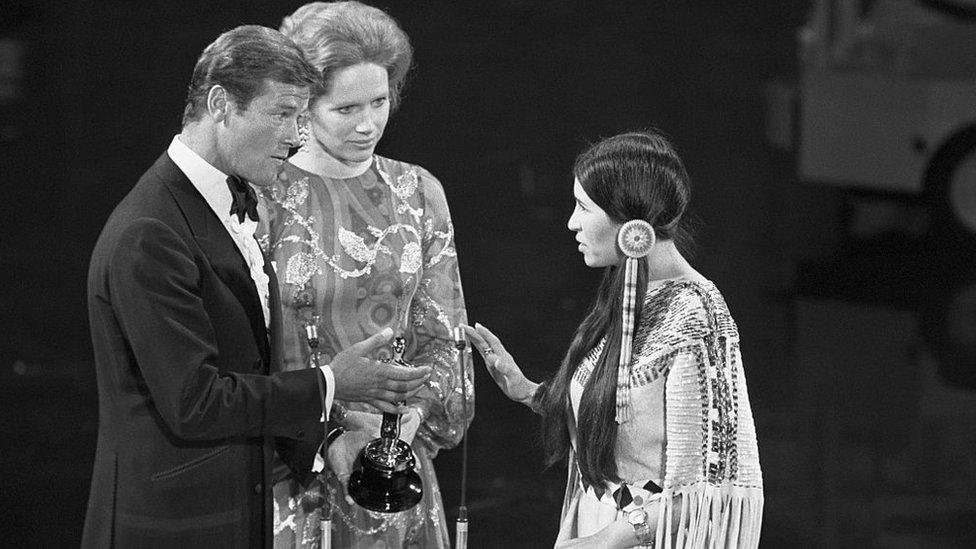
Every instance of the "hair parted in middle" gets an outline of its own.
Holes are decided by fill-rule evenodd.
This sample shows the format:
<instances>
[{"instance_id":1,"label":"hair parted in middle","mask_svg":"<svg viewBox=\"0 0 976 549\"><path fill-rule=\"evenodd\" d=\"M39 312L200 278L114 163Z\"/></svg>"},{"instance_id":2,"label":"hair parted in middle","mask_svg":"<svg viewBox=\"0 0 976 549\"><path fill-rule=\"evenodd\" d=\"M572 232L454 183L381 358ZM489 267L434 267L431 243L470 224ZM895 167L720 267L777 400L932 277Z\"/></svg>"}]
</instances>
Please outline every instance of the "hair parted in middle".
<instances>
[{"instance_id":1,"label":"hair parted in middle","mask_svg":"<svg viewBox=\"0 0 976 549\"><path fill-rule=\"evenodd\" d=\"M606 342L583 391L580 403L577 426L578 444L577 458L581 476L586 484L601 486L607 481L620 482L615 459L618 428L615 418L617 379L621 340L625 265L621 264L607 267L591 309L580 324L558 371L543 385L535 397L543 414L542 435L547 464L551 465L566 457L570 447L567 420L570 382L579 364L606 337ZM573 171L587 195L617 224L639 218L651 224L658 240L672 240L682 249L691 243L684 214L690 200L690 177L671 143L656 129L617 135L598 142L578 156ZM648 265L642 260L638 267L635 317L639 319L648 283Z\"/></svg>"},{"instance_id":2,"label":"hair parted in middle","mask_svg":"<svg viewBox=\"0 0 976 549\"><path fill-rule=\"evenodd\" d=\"M312 94L312 100L328 92L334 75L337 70L362 63L373 63L386 69L389 81L391 108L395 109L399 104L400 94L412 62L413 50L406 34L392 17L382 10L356 1L341 1L337 2L314 2L304 5L283 19L280 31L300 46L311 65L320 73L321 79Z\"/></svg>"}]
</instances>

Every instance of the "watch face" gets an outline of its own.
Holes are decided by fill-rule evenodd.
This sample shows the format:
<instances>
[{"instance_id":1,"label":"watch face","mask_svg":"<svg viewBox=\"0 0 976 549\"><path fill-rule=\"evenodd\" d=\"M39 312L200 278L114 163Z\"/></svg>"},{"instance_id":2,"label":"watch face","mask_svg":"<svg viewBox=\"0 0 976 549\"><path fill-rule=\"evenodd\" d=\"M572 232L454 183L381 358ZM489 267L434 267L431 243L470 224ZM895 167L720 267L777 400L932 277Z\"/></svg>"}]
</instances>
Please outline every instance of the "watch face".
<instances>
[{"instance_id":1,"label":"watch face","mask_svg":"<svg viewBox=\"0 0 976 549\"><path fill-rule=\"evenodd\" d=\"M635 509L628 514L628 519L629 523L633 525L637 525L645 523L646 519L646 514L643 509Z\"/></svg>"}]
</instances>

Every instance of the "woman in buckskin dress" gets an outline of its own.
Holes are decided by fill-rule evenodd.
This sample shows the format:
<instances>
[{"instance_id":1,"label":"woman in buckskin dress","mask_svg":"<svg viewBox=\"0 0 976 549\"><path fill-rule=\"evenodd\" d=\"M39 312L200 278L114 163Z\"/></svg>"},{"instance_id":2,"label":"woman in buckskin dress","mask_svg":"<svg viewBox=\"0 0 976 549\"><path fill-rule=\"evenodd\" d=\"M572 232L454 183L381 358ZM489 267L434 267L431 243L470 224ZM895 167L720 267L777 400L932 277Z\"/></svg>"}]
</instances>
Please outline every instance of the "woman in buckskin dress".
<instances>
[{"instance_id":1,"label":"woman in buckskin dress","mask_svg":"<svg viewBox=\"0 0 976 549\"><path fill-rule=\"evenodd\" d=\"M440 449L456 446L472 418L474 408L470 355L461 370L450 330L466 321L452 222L443 188L433 175L421 167L374 154L413 57L409 40L394 20L381 10L357 2L313 3L305 5L284 20L280 31L297 43L323 78L312 94L301 149L285 164L277 183L263 191L265 234L261 241L274 262L282 285L285 369L308 368L310 354L305 335L308 322L317 325L323 364L346 347L388 327L406 340L404 359L416 365L432 365L431 379L418 395L406 403L410 412L403 417L400 437L412 445L424 485L423 499L414 509L392 514L373 513L354 504L344 491L354 457L367 442L379 435L381 413L367 405L336 402L329 420L345 429L330 445L327 483L301 483L294 473L275 485L275 547L317 547L321 543L319 521L323 513L332 517L332 548L442 548L450 546L441 497L432 461ZM467 394L462 394L461 375L467 376ZM386 349L376 358L390 358ZM465 398L469 417L463 415Z\"/></svg>"},{"instance_id":2,"label":"woman in buckskin dress","mask_svg":"<svg viewBox=\"0 0 976 549\"><path fill-rule=\"evenodd\" d=\"M556 548L613 547L757 547L764 499L755 431L739 349L739 335L721 293L685 260L674 241L685 238L683 215L690 196L689 176L669 142L655 130L619 135L597 143L578 158L574 169L576 206L568 222L587 266L606 269L593 306L579 327L559 371L541 385L528 380L496 336L481 324L465 328L498 385L510 399L530 406L543 417L543 438L549 465L567 457L570 469Z\"/></svg>"}]
</instances>

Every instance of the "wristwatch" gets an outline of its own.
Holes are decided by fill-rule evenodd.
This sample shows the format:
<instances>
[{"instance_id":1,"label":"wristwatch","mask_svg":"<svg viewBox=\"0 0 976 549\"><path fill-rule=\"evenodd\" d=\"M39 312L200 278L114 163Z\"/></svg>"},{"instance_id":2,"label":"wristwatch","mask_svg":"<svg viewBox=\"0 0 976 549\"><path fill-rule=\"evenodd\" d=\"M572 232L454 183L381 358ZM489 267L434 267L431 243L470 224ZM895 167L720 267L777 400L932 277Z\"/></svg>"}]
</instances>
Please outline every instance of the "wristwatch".
<instances>
[{"instance_id":1,"label":"wristwatch","mask_svg":"<svg viewBox=\"0 0 976 549\"><path fill-rule=\"evenodd\" d=\"M629 512L627 517L628 521L634 529L637 538L641 547L654 547L655 540L648 527L647 522L647 513L642 507Z\"/></svg>"}]
</instances>

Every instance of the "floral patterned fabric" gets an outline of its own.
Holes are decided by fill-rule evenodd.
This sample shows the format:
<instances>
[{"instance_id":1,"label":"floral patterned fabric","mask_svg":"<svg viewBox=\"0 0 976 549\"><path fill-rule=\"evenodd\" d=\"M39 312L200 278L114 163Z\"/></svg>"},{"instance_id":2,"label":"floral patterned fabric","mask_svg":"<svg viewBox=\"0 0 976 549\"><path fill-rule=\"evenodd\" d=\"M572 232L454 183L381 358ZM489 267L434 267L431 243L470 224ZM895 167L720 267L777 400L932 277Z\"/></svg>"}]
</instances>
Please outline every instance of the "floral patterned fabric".
<instances>
[{"instance_id":1,"label":"floral patterned fabric","mask_svg":"<svg viewBox=\"0 0 976 549\"><path fill-rule=\"evenodd\" d=\"M303 487L289 479L275 485L275 547L318 547L319 521L323 500L332 518L332 548L415 547L433 548L450 546L443 508L432 460L440 449L456 446L473 417L474 401L470 355L465 355L463 373L458 366L458 351L454 348L451 328L467 322L458 268L453 227L442 186L428 171L413 165L377 156L364 174L349 179L328 179L286 164L276 184L262 190L262 224L258 239L275 264L282 286L285 370L309 367L310 352L305 337L305 323L317 322L322 363L326 363L343 349L388 327L406 339L405 359L417 366L432 366L431 381L407 404L419 409L423 420L412 443L425 489L423 501L414 508L399 514L379 514L346 504L334 475L328 474L327 486ZM362 403L339 403L351 410L379 412ZM375 359L391 358L389 346L375 351ZM461 375L466 376L467 395L462 394ZM463 413L463 399L467 400L468 418Z\"/></svg>"}]
</instances>

